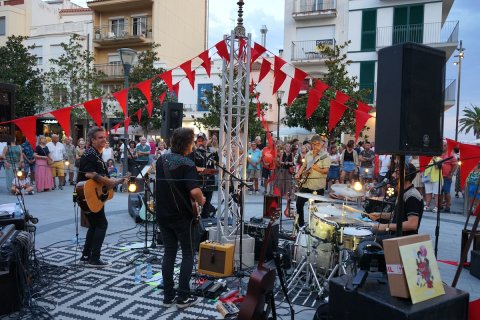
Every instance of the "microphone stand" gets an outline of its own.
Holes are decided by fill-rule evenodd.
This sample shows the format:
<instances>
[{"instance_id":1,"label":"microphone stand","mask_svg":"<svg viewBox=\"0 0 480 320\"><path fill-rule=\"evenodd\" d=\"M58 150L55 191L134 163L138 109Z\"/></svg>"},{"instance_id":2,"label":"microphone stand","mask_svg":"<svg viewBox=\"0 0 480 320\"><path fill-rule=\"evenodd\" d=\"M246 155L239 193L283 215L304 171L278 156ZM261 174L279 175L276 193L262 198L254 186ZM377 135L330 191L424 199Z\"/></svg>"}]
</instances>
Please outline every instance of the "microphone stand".
<instances>
[{"instance_id":1,"label":"microphone stand","mask_svg":"<svg viewBox=\"0 0 480 320\"><path fill-rule=\"evenodd\" d=\"M242 277L243 275L243 250L242 252L243 246L243 236L244 214L243 200L244 192L245 188L249 186L245 181L239 178L234 175L228 170L217 162L214 161L215 166L216 166L222 170L224 174L226 174L233 180L240 184L240 190L237 202L240 206L240 233L239 250L240 258L239 256L240 265L239 272ZM218 232L220 231L219 224L220 226L220 221L218 218L217 223Z\"/></svg>"},{"instance_id":2,"label":"microphone stand","mask_svg":"<svg viewBox=\"0 0 480 320\"><path fill-rule=\"evenodd\" d=\"M151 253L148 247L148 220L147 216L150 211L150 214L155 214L149 208L149 199L150 197L155 200L155 197L150 187L150 183L149 174L144 175L140 169L140 167L137 162L137 161L133 159L133 155L128 147L127 149L128 155L130 156L132 161L144 182L144 191L145 195L144 200L145 211L144 230L145 234L144 241L144 246L141 254L137 255L134 259L127 261L126 266L130 265L141 257L142 257ZM156 248L155 239L155 219L153 222L153 234L151 248ZM155 256L154 259L151 259L152 263L155 263L157 260ZM123 143L127 143L124 140Z\"/></svg>"}]
</instances>

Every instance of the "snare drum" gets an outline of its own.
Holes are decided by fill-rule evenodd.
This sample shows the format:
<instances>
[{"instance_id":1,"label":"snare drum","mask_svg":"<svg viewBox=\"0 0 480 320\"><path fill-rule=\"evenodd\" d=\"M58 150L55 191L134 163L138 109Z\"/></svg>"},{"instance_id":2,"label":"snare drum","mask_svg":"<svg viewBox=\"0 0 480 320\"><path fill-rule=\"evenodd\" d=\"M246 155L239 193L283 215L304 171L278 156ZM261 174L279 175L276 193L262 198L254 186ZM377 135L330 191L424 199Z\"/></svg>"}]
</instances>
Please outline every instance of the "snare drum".
<instances>
[{"instance_id":1,"label":"snare drum","mask_svg":"<svg viewBox=\"0 0 480 320\"><path fill-rule=\"evenodd\" d=\"M310 226L310 233L312 236L327 242L332 242L336 229L336 224L327 220L323 219L319 213L315 212L312 216L311 214L309 228Z\"/></svg>"},{"instance_id":2,"label":"snare drum","mask_svg":"<svg viewBox=\"0 0 480 320\"><path fill-rule=\"evenodd\" d=\"M349 250L355 251L359 243L364 239L370 236L372 236L372 232L370 230L366 229L358 229L354 227L347 227L343 228L343 247ZM337 231L340 232L342 231Z\"/></svg>"},{"instance_id":3,"label":"snare drum","mask_svg":"<svg viewBox=\"0 0 480 320\"><path fill-rule=\"evenodd\" d=\"M332 244L323 242L311 237L311 249L309 261L305 261L308 263L311 263L315 266L326 269L331 269L333 265ZM297 267L302 261L303 257L307 257L307 242L308 236L303 233L298 234L293 256L294 257L293 261Z\"/></svg>"}]
</instances>

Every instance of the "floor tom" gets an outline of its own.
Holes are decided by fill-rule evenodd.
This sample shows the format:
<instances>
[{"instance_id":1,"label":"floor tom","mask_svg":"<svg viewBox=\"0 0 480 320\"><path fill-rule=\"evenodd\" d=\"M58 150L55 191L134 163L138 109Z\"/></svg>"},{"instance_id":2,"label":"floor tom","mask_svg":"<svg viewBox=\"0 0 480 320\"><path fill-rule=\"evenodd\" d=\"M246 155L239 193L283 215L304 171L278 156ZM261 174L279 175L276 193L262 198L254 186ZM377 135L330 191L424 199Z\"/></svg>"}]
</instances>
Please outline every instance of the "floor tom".
<instances>
[{"instance_id":1,"label":"floor tom","mask_svg":"<svg viewBox=\"0 0 480 320\"><path fill-rule=\"evenodd\" d=\"M354 251L355 251L359 243L364 239L368 237L372 236L372 232L370 230L362 228L350 227L347 227L343 228L343 247L349 250ZM341 233L341 230L337 231Z\"/></svg>"}]
</instances>

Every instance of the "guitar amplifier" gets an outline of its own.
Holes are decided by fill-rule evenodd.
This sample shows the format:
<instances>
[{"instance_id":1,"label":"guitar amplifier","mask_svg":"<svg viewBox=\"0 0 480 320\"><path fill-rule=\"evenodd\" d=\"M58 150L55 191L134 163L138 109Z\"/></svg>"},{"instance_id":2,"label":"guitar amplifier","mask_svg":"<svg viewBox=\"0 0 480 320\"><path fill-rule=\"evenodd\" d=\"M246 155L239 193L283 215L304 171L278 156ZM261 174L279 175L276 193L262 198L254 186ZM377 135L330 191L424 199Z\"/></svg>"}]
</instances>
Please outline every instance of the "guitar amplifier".
<instances>
[{"instance_id":1,"label":"guitar amplifier","mask_svg":"<svg viewBox=\"0 0 480 320\"><path fill-rule=\"evenodd\" d=\"M263 222L257 222L256 223L257 219L253 218L250 222L244 222L244 229L245 233L249 235L255 239L255 260L258 261L262 247L264 242L266 230L268 225L268 219L260 220ZM265 260L267 261L273 259L273 252L278 251L279 233L279 225L277 221L271 225L270 239L267 247L265 253Z\"/></svg>"},{"instance_id":2,"label":"guitar amplifier","mask_svg":"<svg viewBox=\"0 0 480 320\"><path fill-rule=\"evenodd\" d=\"M221 277L230 276L233 274L234 252L234 244L222 244L214 242L206 241L200 244L198 272L202 274Z\"/></svg>"}]
</instances>

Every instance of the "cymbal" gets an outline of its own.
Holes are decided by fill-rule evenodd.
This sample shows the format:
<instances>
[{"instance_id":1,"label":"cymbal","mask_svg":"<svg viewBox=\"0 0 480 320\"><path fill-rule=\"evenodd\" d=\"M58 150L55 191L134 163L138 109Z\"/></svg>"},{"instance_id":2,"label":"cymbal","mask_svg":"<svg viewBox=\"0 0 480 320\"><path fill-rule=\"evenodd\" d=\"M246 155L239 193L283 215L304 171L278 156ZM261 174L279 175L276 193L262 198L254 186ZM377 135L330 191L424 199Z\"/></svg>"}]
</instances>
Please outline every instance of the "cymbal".
<instances>
[{"instance_id":1,"label":"cymbal","mask_svg":"<svg viewBox=\"0 0 480 320\"><path fill-rule=\"evenodd\" d=\"M365 191L362 190L358 191L354 189L348 184L333 184L331 187L335 194L340 195L345 197L354 198L361 197L365 195Z\"/></svg>"},{"instance_id":2,"label":"cymbal","mask_svg":"<svg viewBox=\"0 0 480 320\"><path fill-rule=\"evenodd\" d=\"M310 200L320 201L327 202L332 202L335 200L319 195L315 195L311 193L306 193L298 192L294 194L299 197L306 198Z\"/></svg>"},{"instance_id":3,"label":"cymbal","mask_svg":"<svg viewBox=\"0 0 480 320\"><path fill-rule=\"evenodd\" d=\"M353 225L360 224L358 223L360 222L355 219L350 218L342 216L331 216L333 217L328 217L322 218L329 221L334 222L341 226Z\"/></svg>"}]
</instances>

